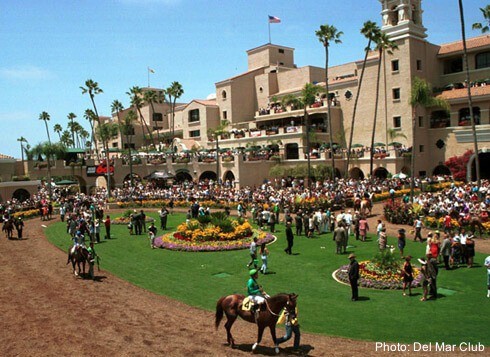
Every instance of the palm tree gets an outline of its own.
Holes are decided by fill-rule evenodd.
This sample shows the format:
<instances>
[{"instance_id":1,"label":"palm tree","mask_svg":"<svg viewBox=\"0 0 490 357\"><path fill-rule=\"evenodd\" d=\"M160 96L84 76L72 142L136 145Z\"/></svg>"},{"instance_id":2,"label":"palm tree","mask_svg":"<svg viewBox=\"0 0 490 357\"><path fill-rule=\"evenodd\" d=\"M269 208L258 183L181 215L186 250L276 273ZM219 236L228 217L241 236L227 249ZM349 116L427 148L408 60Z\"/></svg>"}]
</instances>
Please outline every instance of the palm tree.
<instances>
[{"instance_id":1,"label":"palm tree","mask_svg":"<svg viewBox=\"0 0 490 357\"><path fill-rule=\"evenodd\" d=\"M221 179L220 181L219 164L219 136L226 132L226 128L231 123L227 120L221 120L219 124L216 128L212 128L208 129L208 137L210 136L214 137L214 138L216 142L216 168L217 184L220 185Z\"/></svg>"},{"instance_id":2,"label":"palm tree","mask_svg":"<svg viewBox=\"0 0 490 357\"><path fill-rule=\"evenodd\" d=\"M329 89L328 71L329 55L329 46L332 41L336 44L341 43L340 36L343 35L343 32L337 30L337 28L332 25L325 24L327 25L321 25L319 31L318 29L315 33L319 40L323 45L325 49L325 81L327 100L327 113L329 136L330 147L332 150L333 143L332 122L330 106ZM332 173L332 181L335 182L335 159L332 151L331 159Z\"/></svg>"},{"instance_id":3,"label":"palm tree","mask_svg":"<svg viewBox=\"0 0 490 357\"><path fill-rule=\"evenodd\" d=\"M348 153L347 157L346 170L345 176L348 177L349 169L350 158L352 147L352 142L354 133L355 121L355 117L357 109L361 88L363 81L368 55L371 50L371 45L375 37L379 35L380 30L376 23L371 21L366 21L361 29L361 33L368 39L368 43L365 49L365 54L364 59L362 64L361 73L359 79L359 83L354 103L351 124L349 141L347 153Z\"/></svg>"},{"instance_id":4,"label":"palm tree","mask_svg":"<svg viewBox=\"0 0 490 357\"><path fill-rule=\"evenodd\" d=\"M402 132L401 131L394 128L389 128L387 131L388 138L390 139L390 142L394 142L396 138L402 138L407 139L407 136Z\"/></svg>"},{"instance_id":5,"label":"palm tree","mask_svg":"<svg viewBox=\"0 0 490 357\"><path fill-rule=\"evenodd\" d=\"M63 130L62 126L59 124L55 124L53 127L54 133L55 131L58 135L59 137L60 142L61 140L61 133Z\"/></svg>"},{"instance_id":6,"label":"palm tree","mask_svg":"<svg viewBox=\"0 0 490 357\"><path fill-rule=\"evenodd\" d=\"M165 92L160 90L160 91L147 90L144 94L144 101L145 101L150 104L151 110L151 117L154 122L154 117L153 117L155 112L154 103L163 103L165 99ZM159 129L157 126L157 138L158 146L157 150L160 150L160 138Z\"/></svg>"},{"instance_id":7,"label":"palm tree","mask_svg":"<svg viewBox=\"0 0 490 357\"><path fill-rule=\"evenodd\" d=\"M481 187L480 166L478 143L475 124L472 99L471 92L469 68L467 54L467 47L466 42L465 27L463 5L462 0L459 0L460 20L462 33L463 49L463 59L466 75L467 91L468 97L468 101L472 131L474 148L475 156L475 162L477 185L479 189ZM490 19L490 5L486 5L485 9L480 9L483 13L485 19L488 23ZM489 30L489 26L485 26L481 29L483 33Z\"/></svg>"},{"instance_id":8,"label":"palm tree","mask_svg":"<svg viewBox=\"0 0 490 357\"><path fill-rule=\"evenodd\" d=\"M131 109L126 115L123 120L121 124L121 130L122 134L126 136L126 141L129 152L129 157L130 179L130 185L131 193L134 186L133 174L132 161L132 150L131 139L134 134L134 128L133 124L137 117L136 113Z\"/></svg>"},{"instance_id":9,"label":"palm tree","mask_svg":"<svg viewBox=\"0 0 490 357\"><path fill-rule=\"evenodd\" d=\"M373 179L374 149L374 145L376 130L377 118L377 114L379 99L380 76L381 70L381 66L384 52L386 52L391 55L398 47L396 43L390 40L387 34L383 32L379 32L373 36L373 40L376 44L376 48L374 49L378 51L378 60L377 77L375 99L375 106L372 132L370 150L370 173L371 179Z\"/></svg>"},{"instance_id":10,"label":"palm tree","mask_svg":"<svg viewBox=\"0 0 490 357\"><path fill-rule=\"evenodd\" d=\"M50 115L46 112L44 111L39 115L39 120L43 120L45 124L48 140L49 146L51 146L51 142L47 123L50 119ZM48 179L48 193L49 199L51 202L52 196L51 177L51 173L50 158L48 154L47 159Z\"/></svg>"},{"instance_id":11,"label":"palm tree","mask_svg":"<svg viewBox=\"0 0 490 357\"><path fill-rule=\"evenodd\" d=\"M27 141L22 135L21 137L16 140L19 142L20 142L21 148L21 153L22 167L24 164L24 148L23 144L28 142Z\"/></svg>"},{"instance_id":12,"label":"palm tree","mask_svg":"<svg viewBox=\"0 0 490 357\"><path fill-rule=\"evenodd\" d=\"M133 86L127 93L130 97L131 104L139 115L142 127L143 137L145 137L144 132L145 127L150 139L151 143L155 146L152 134L147 124L141 111L143 104L142 93L142 89L137 86ZM149 149L147 144L146 149L148 154ZM146 139L145 142L146 144Z\"/></svg>"},{"instance_id":13,"label":"palm tree","mask_svg":"<svg viewBox=\"0 0 490 357\"><path fill-rule=\"evenodd\" d=\"M310 131L309 116L307 110L308 107L315 103L316 95L324 91L325 90L321 87L310 83L306 83L301 92L301 97L288 96L284 103L286 105L293 104L304 109L304 122L306 134L306 145L307 167L308 187L312 186L311 185L311 172L310 149Z\"/></svg>"},{"instance_id":14,"label":"palm tree","mask_svg":"<svg viewBox=\"0 0 490 357\"><path fill-rule=\"evenodd\" d=\"M90 109L86 109L84 114L84 118L89 122L91 129L91 141L93 142L96 154L97 160L100 160L99 152L98 150L95 133L94 126L94 121L97 120L96 117L95 113Z\"/></svg>"},{"instance_id":15,"label":"palm tree","mask_svg":"<svg viewBox=\"0 0 490 357\"><path fill-rule=\"evenodd\" d=\"M69 128L71 132L73 145L74 145L75 141L74 133L73 128L74 119L77 117L74 113L70 112L67 116L68 120L69 120L68 127Z\"/></svg>"},{"instance_id":16,"label":"palm tree","mask_svg":"<svg viewBox=\"0 0 490 357\"><path fill-rule=\"evenodd\" d=\"M174 138L175 134L175 107L177 99L181 97L184 93L182 86L179 82L174 81L171 84L165 91L168 97L168 102L171 106L172 119L171 120L171 133L172 139Z\"/></svg>"},{"instance_id":17,"label":"palm tree","mask_svg":"<svg viewBox=\"0 0 490 357\"><path fill-rule=\"evenodd\" d=\"M62 133L62 134L60 137L60 141L64 146L69 147L74 146L74 144L72 140L72 134L70 131L66 130L65 129Z\"/></svg>"},{"instance_id":18,"label":"palm tree","mask_svg":"<svg viewBox=\"0 0 490 357\"><path fill-rule=\"evenodd\" d=\"M411 177L410 198L412 203L413 201L414 192L415 172L416 134L416 126L417 110L420 106L421 108L440 107L448 111L449 111L449 105L447 101L441 98L434 97L431 86L425 80L418 77L414 77L412 83L409 103L412 108L412 141L411 164Z\"/></svg>"},{"instance_id":19,"label":"palm tree","mask_svg":"<svg viewBox=\"0 0 490 357\"><path fill-rule=\"evenodd\" d=\"M105 148L106 164L107 186L107 195L110 199L110 191L111 187L110 182L110 166L109 147L108 142L114 138L118 136L118 130L119 126L117 124L106 122L97 127L96 134L101 142L106 143Z\"/></svg>"},{"instance_id":20,"label":"palm tree","mask_svg":"<svg viewBox=\"0 0 490 357\"><path fill-rule=\"evenodd\" d=\"M82 89L82 94L84 94L88 93L90 97L93 106L94 112L94 119L97 120L98 125L100 126L100 119L95 102L94 97L98 94L103 93L103 90L99 88L98 83L92 80L93 79L89 79L85 81L85 87L80 86L81 91ZM95 146L97 157L98 160L99 158L100 160L96 144ZM92 135L94 134L92 129Z\"/></svg>"},{"instance_id":21,"label":"palm tree","mask_svg":"<svg viewBox=\"0 0 490 357\"><path fill-rule=\"evenodd\" d=\"M120 101L116 100L114 100L111 104L111 113L116 113L116 116L119 128L119 132L121 136L121 144L123 148L123 142L122 123L120 117L120 112L124 109L122 104Z\"/></svg>"},{"instance_id":22,"label":"palm tree","mask_svg":"<svg viewBox=\"0 0 490 357\"><path fill-rule=\"evenodd\" d=\"M484 7L486 8L480 8L481 13L482 12L484 19L484 23L475 23L472 25L472 29L475 30L481 30L482 33L486 33L489 32L490 28L490 5L488 5ZM460 12L462 15L462 4L460 0Z\"/></svg>"}]
</instances>

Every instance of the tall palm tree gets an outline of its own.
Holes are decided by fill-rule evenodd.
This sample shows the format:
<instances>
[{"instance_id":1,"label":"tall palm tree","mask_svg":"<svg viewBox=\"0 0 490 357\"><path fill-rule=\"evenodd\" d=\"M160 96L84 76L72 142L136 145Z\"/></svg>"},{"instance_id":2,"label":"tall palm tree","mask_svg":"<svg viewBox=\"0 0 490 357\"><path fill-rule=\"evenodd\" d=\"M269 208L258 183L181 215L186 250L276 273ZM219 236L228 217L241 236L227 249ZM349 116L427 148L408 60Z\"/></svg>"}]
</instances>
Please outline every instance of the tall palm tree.
<instances>
[{"instance_id":1,"label":"tall palm tree","mask_svg":"<svg viewBox=\"0 0 490 357\"><path fill-rule=\"evenodd\" d=\"M61 133L63 130L62 126L59 124L55 124L53 127L54 132L58 134L59 138L60 142L61 140Z\"/></svg>"},{"instance_id":2,"label":"tall palm tree","mask_svg":"<svg viewBox=\"0 0 490 357\"><path fill-rule=\"evenodd\" d=\"M475 122L474 118L472 98L471 94L470 77L468 61L465 28L463 5L462 0L459 0L460 19L462 35L463 47L463 59L466 75L467 91L468 97L468 101L472 131L474 148L475 156L475 162L477 185L479 189L481 187L480 166L478 143ZM490 19L490 5L486 5L485 9L479 9L482 11L487 22L487 24ZM484 26L482 29L483 34L489 30L488 26Z\"/></svg>"},{"instance_id":3,"label":"tall palm tree","mask_svg":"<svg viewBox=\"0 0 490 357\"><path fill-rule=\"evenodd\" d=\"M27 141L22 135L21 137L16 140L19 142L20 142L21 148L21 153L22 167L24 164L24 148L23 144L28 142Z\"/></svg>"},{"instance_id":4,"label":"tall palm tree","mask_svg":"<svg viewBox=\"0 0 490 357\"><path fill-rule=\"evenodd\" d=\"M289 99L285 100L283 104L288 105L293 104L301 108L303 108L304 122L306 134L305 136L306 146L307 168L307 175L308 187L311 187L311 171L310 148L310 128L309 117L308 113L307 108L315 103L316 95L324 91L322 87L310 83L306 83L301 92L301 96L299 97L288 96Z\"/></svg>"},{"instance_id":5,"label":"tall palm tree","mask_svg":"<svg viewBox=\"0 0 490 357\"><path fill-rule=\"evenodd\" d=\"M151 110L151 120L155 121L154 120L154 118L155 110L154 103L158 103L160 104L164 102L165 98L165 92L161 90L157 91L151 90L147 90L144 94L144 101L145 101L150 104ZM159 129L157 125L157 139L158 145L157 150L160 150L160 138Z\"/></svg>"},{"instance_id":6,"label":"tall palm tree","mask_svg":"<svg viewBox=\"0 0 490 357\"><path fill-rule=\"evenodd\" d=\"M424 108L439 107L449 111L449 105L447 101L441 98L434 97L431 86L425 80L418 77L414 77L412 83L409 103L412 108L412 141L411 164L411 177L410 198L413 203L414 190L415 174L416 138L416 126L417 110L419 107Z\"/></svg>"},{"instance_id":7,"label":"tall palm tree","mask_svg":"<svg viewBox=\"0 0 490 357\"><path fill-rule=\"evenodd\" d=\"M90 109L86 109L84 113L84 118L89 122L91 129L91 140L95 149L97 160L100 160L99 151L98 152L97 141L94 126L94 121L97 120L96 117L95 113Z\"/></svg>"},{"instance_id":8,"label":"tall palm tree","mask_svg":"<svg viewBox=\"0 0 490 357\"><path fill-rule=\"evenodd\" d=\"M119 132L121 136L121 144L122 148L124 147L123 142L122 124L120 116L120 112L124 109L122 104L120 101L116 100L114 100L111 104L111 113L116 113L116 116L119 128Z\"/></svg>"},{"instance_id":9,"label":"tall palm tree","mask_svg":"<svg viewBox=\"0 0 490 357\"><path fill-rule=\"evenodd\" d=\"M73 130L73 126L74 120L77 116L73 113L71 112L67 115L68 120L69 120L68 127L71 131L73 146L75 142L75 138L74 136L75 134Z\"/></svg>"},{"instance_id":10,"label":"tall palm tree","mask_svg":"<svg viewBox=\"0 0 490 357\"><path fill-rule=\"evenodd\" d=\"M226 129L230 123L228 120L221 120L219 124L216 128L212 128L208 129L208 136L212 136L215 140L216 144L216 169L217 183L219 186L221 182L219 168L219 136L226 132Z\"/></svg>"},{"instance_id":11,"label":"tall palm tree","mask_svg":"<svg viewBox=\"0 0 490 357\"><path fill-rule=\"evenodd\" d=\"M490 5L486 5L484 8L480 8L481 13L482 12L484 19L484 23L475 23L472 25L472 29L475 30L481 30L482 33L486 33L490 31ZM460 13L462 13L462 4L460 0Z\"/></svg>"},{"instance_id":12,"label":"tall palm tree","mask_svg":"<svg viewBox=\"0 0 490 357\"><path fill-rule=\"evenodd\" d=\"M48 193L49 199L51 202L52 197L51 176L51 170L50 159L49 155L47 155L47 159L48 179ZM49 146L51 146L51 142L47 123L50 119L50 115L46 112L44 111L39 115L39 120L43 120L45 124L48 140Z\"/></svg>"},{"instance_id":13,"label":"tall palm tree","mask_svg":"<svg viewBox=\"0 0 490 357\"><path fill-rule=\"evenodd\" d=\"M130 179L130 185L131 193L134 186L133 172L132 163L132 145L131 140L134 133L134 128L133 124L137 119L137 114L132 110L130 110L123 119L121 125L121 131L126 138L126 141L129 152L129 157Z\"/></svg>"},{"instance_id":14,"label":"tall palm tree","mask_svg":"<svg viewBox=\"0 0 490 357\"><path fill-rule=\"evenodd\" d=\"M375 37L380 35L380 29L375 22L370 21L366 21L363 25L361 32L368 40L368 43L365 49L365 54L358 83L359 83L356 94L353 109L351 124L349 141L348 148L347 152L348 152L346 165L346 169L345 176L348 177L350 160L351 153L352 147L352 143L354 134L355 120L359 98L363 81L368 55L371 50L371 45Z\"/></svg>"},{"instance_id":15,"label":"tall palm tree","mask_svg":"<svg viewBox=\"0 0 490 357\"><path fill-rule=\"evenodd\" d=\"M377 114L379 99L380 75L381 71L381 67L383 60L383 54L385 53L392 54L394 50L399 49L396 43L390 40L387 34L383 32L379 32L373 36L373 40L376 44L375 50L379 51L378 52L378 60L377 77L375 99L375 106L373 124L371 139L370 152L370 175L373 180L374 153L374 145L376 130L377 118Z\"/></svg>"},{"instance_id":16,"label":"tall palm tree","mask_svg":"<svg viewBox=\"0 0 490 357\"><path fill-rule=\"evenodd\" d=\"M60 141L64 146L69 147L74 147L74 144L72 140L72 134L70 131L66 130L64 130L60 138Z\"/></svg>"},{"instance_id":17,"label":"tall palm tree","mask_svg":"<svg viewBox=\"0 0 490 357\"><path fill-rule=\"evenodd\" d=\"M117 124L106 122L98 126L96 130L96 134L101 142L106 143L105 148L106 165L107 187L107 195L110 199L110 192L111 188L110 179L110 164L109 149L108 142L114 138L117 137L118 133L119 126Z\"/></svg>"},{"instance_id":18,"label":"tall palm tree","mask_svg":"<svg viewBox=\"0 0 490 357\"><path fill-rule=\"evenodd\" d=\"M85 87L80 86L81 91L82 89L82 94L86 94L88 93L92 103L94 111L94 117L100 127L100 123L101 125L100 119L95 102L94 97L98 94L103 93L103 89L99 88L98 83L92 80L93 79L89 79L85 81ZM95 146L96 151L97 159L100 159L98 153L97 146ZM93 131L92 134L93 136Z\"/></svg>"},{"instance_id":19,"label":"tall palm tree","mask_svg":"<svg viewBox=\"0 0 490 357\"><path fill-rule=\"evenodd\" d=\"M336 27L332 25L325 24L320 26L320 29L315 32L315 33L319 40L323 45L325 49L325 84L327 99L327 114L329 133L329 137L330 147L332 150L333 144L332 121L331 114L329 92L328 68L329 60L329 46L331 42L336 44L341 43L340 36L343 35L343 31L338 31ZM335 159L332 151L331 159L332 173L332 181L335 181Z\"/></svg>"},{"instance_id":20,"label":"tall palm tree","mask_svg":"<svg viewBox=\"0 0 490 357\"><path fill-rule=\"evenodd\" d=\"M171 112L172 116L171 121L171 131L172 141L175 136L175 108L177 99L181 97L184 93L182 86L179 82L174 81L171 84L165 91L168 97L168 102L171 106Z\"/></svg>"},{"instance_id":21,"label":"tall palm tree","mask_svg":"<svg viewBox=\"0 0 490 357\"><path fill-rule=\"evenodd\" d=\"M144 132L145 127L150 139L151 143L155 146L153 136L143 115L141 109L144 103L142 97L143 93L141 88L137 86L133 86L126 94L128 94L130 98L131 104L139 115L142 127L143 137L145 137ZM149 148L147 143L146 148L148 154ZM145 142L146 144L146 139Z\"/></svg>"}]
</instances>

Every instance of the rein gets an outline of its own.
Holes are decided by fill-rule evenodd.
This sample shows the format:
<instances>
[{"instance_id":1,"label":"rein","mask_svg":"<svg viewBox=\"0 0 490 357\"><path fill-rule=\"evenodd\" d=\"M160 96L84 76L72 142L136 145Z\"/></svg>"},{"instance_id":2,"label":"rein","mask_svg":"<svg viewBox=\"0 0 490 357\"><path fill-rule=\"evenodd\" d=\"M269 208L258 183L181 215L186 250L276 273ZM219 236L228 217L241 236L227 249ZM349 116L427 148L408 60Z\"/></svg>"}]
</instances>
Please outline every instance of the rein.
<instances>
[{"instance_id":1,"label":"rein","mask_svg":"<svg viewBox=\"0 0 490 357\"><path fill-rule=\"evenodd\" d=\"M274 316L275 316L279 317L280 315L280 313L277 314L272 311L270 307L267 299L266 298L265 303L267 308L270 313ZM290 303L288 302L285 304L287 305ZM283 309L281 307L281 310L279 312Z\"/></svg>"}]
</instances>

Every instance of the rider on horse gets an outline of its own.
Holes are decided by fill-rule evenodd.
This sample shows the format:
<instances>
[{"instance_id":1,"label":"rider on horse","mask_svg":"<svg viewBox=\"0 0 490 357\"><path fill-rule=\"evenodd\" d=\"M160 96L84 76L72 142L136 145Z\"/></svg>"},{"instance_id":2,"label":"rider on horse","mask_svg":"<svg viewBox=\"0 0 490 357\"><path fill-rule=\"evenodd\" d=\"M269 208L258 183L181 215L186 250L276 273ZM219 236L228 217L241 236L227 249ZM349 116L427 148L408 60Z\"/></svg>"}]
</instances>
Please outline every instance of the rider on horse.
<instances>
[{"instance_id":1,"label":"rider on horse","mask_svg":"<svg viewBox=\"0 0 490 357\"><path fill-rule=\"evenodd\" d=\"M247 283L247 290L250 300L254 302L252 309L253 314L260 311L260 305L264 303L266 294L260 285L257 283L258 273L257 269L251 269L249 272L250 278Z\"/></svg>"}]
</instances>

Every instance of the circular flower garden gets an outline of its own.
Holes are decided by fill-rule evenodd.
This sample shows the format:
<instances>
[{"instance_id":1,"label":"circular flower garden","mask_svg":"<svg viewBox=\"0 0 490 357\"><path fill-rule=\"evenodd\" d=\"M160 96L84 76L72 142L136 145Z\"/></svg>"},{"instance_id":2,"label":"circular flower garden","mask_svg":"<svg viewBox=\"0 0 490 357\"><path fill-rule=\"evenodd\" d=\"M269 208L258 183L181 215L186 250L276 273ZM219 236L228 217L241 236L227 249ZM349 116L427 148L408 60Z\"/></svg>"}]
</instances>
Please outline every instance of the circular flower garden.
<instances>
[{"instance_id":1,"label":"circular flower garden","mask_svg":"<svg viewBox=\"0 0 490 357\"><path fill-rule=\"evenodd\" d=\"M403 281L402 272L403 262L397 261L396 260L389 251L380 253L374 259L359 262L359 270L360 276L359 283L361 287L376 289L403 289ZM333 273L333 277L338 281L344 283L349 284L348 271L350 265L344 265ZM413 288L421 285L422 274L420 274L420 270L412 265L413 269L413 275L414 279L411 284Z\"/></svg>"},{"instance_id":2,"label":"circular flower garden","mask_svg":"<svg viewBox=\"0 0 490 357\"><path fill-rule=\"evenodd\" d=\"M166 234L155 239L155 246L162 248L172 250L195 252L212 251L219 251L245 249L249 247L254 237L258 237L258 244L274 242L275 236L262 231L253 229L249 222L243 219L232 219L222 212L216 212L209 215L199 216L198 219L189 220L179 225L176 232Z\"/></svg>"}]
</instances>

